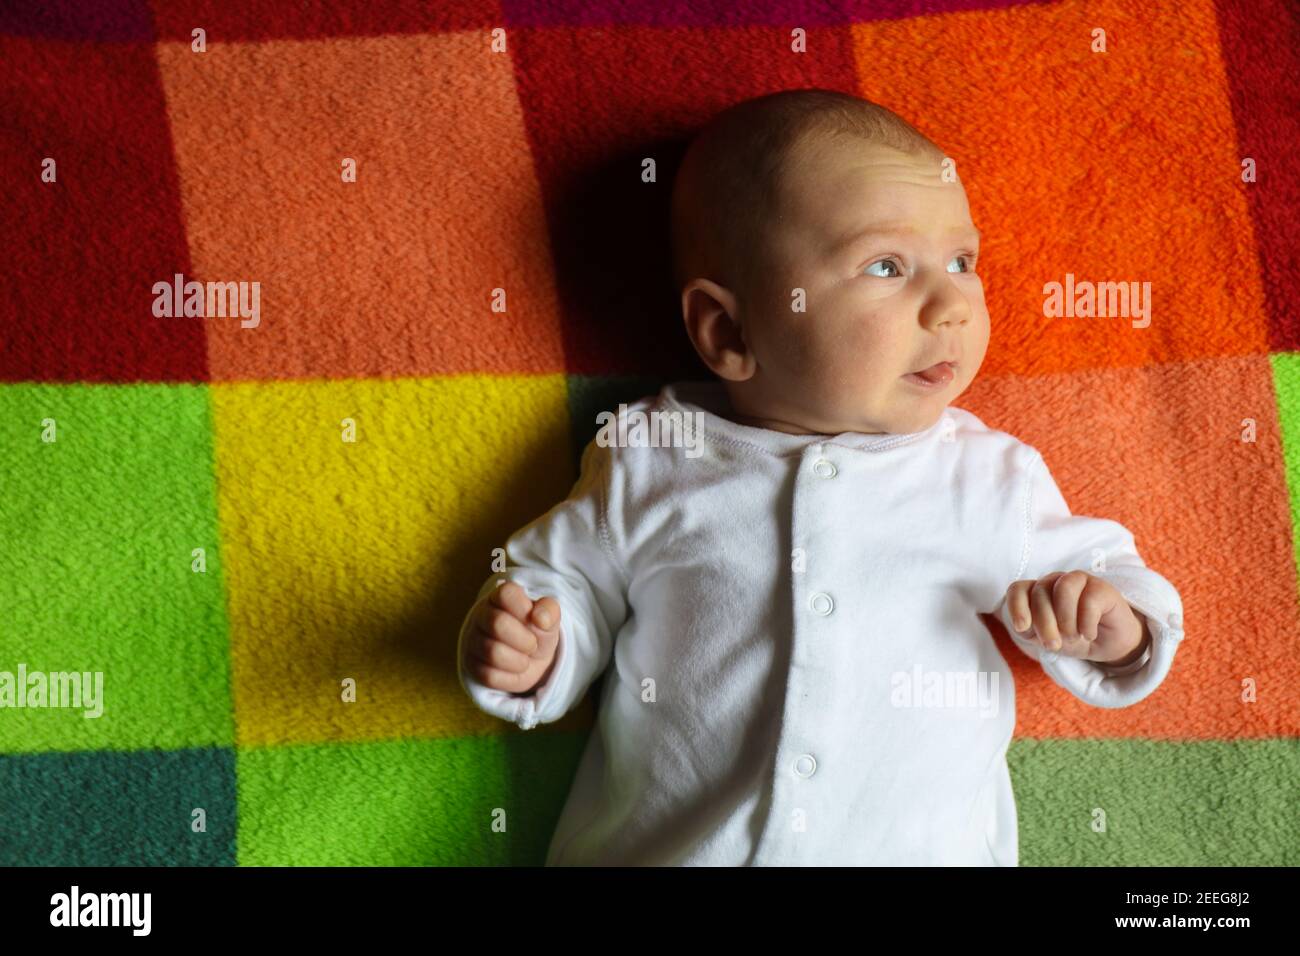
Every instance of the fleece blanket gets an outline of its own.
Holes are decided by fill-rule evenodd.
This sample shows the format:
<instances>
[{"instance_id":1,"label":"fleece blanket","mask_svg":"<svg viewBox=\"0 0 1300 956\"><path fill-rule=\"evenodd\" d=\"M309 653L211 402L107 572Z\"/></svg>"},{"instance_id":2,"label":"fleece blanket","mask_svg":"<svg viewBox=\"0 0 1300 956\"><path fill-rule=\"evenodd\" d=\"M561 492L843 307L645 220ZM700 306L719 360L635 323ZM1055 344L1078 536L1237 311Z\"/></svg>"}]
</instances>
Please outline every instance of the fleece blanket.
<instances>
[{"instance_id":1,"label":"fleece blanket","mask_svg":"<svg viewBox=\"0 0 1300 956\"><path fill-rule=\"evenodd\" d=\"M453 658L458 625L506 536L565 497L600 411L706 372L692 354L668 278L667 197L687 136L716 111L747 96L802 86L850 90L895 109L955 158L978 226L994 337L981 376L957 404L1040 448L1074 510L1127 524L1146 560L1182 591L1186 637L1166 684L1135 708L1090 709L1062 692L999 631L991 633L1014 668L1019 718L1010 754L1024 865L1300 864L1297 524L1300 505L1300 299L1298 287L1300 24L1287 0L1190 0L1165 7L1128 0L908 0L746 3L559 0L316 2L229 0L17 0L0 5L0 163L4 184L0 338L0 864L488 865L540 863L594 717L594 692L562 721L524 732L477 711L459 688ZM1147 317L1048 313L1045 286L1108 282L1149 289Z\"/></svg>"}]
</instances>

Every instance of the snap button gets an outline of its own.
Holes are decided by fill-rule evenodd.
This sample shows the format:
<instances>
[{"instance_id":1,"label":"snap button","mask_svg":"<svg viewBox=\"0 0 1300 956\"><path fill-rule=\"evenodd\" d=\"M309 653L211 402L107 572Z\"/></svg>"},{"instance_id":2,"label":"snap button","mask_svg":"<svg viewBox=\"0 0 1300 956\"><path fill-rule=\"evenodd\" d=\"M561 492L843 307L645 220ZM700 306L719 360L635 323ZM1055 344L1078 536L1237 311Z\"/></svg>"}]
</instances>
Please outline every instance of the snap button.
<instances>
[{"instance_id":1,"label":"snap button","mask_svg":"<svg viewBox=\"0 0 1300 956\"><path fill-rule=\"evenodd\" d=\"M825 459L818 459L813 466L813 471L821 477L828 478L832 478L837 474L837 470L833 463Z\"/></svg>"},{"instance_id":2,"label":"snap button","mask_svg":"<svg viewBox=\"0 0 1300 956\"><path fill-rule=\"evenodd\" d=\"M811 777L815 771L816 767L816 762L814 758L811 754L804 754L795 759L794 766L794 770L795 774L803 778Z\"/></svg>"},{"instance_id":3,"label":"snap button","mask_svg":"<svg viewBox=\"0 0 1300 956\"><path fill-rule=\"evenodd\" d=\"M809 605L813 612L821 616L827 616L831 614L834 606L832 598L827 594L823 592L817 592L810 596L809 601Z\"/></svg>"}]
</instances>

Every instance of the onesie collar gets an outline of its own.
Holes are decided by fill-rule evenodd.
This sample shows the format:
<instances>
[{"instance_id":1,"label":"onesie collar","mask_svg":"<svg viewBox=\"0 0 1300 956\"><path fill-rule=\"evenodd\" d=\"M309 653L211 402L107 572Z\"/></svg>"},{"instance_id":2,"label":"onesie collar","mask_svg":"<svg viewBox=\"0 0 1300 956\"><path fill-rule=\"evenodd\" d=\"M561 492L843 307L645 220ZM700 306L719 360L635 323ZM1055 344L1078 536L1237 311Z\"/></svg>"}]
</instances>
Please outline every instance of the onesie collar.
<instances>
[{"instance_id":1,"label":"onesie collar","mask_svg":"<svg viewBox=\"0 0 1300 956\"><path fill-rule=\"evenodd\" d=\"M872 435L854 432L797 435L735 422L719 413L729 406L729 398L722 382L715 381L679 381L664 385L659 396L659 403L671 410L702 413L703 432L724 441L742 443L779 456L800 453L811 446L837 445L863 451L880 451L915 442L938 432L947 415L940 415L933 426L918 432Z\"/></svg>"}]
</instances>

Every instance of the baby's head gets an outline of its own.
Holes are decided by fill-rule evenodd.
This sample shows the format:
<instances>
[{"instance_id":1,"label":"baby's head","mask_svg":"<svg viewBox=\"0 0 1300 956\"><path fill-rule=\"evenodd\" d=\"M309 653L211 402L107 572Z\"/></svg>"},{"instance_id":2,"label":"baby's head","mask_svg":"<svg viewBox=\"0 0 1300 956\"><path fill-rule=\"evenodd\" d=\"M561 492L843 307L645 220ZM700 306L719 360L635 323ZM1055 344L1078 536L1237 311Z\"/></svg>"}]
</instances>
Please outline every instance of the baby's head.
<instances>
[{"instance_id":1,"label":"baby's head","mask_svg":"<svg viewBox=\"0 0 1300 956\"><path fill-rule=\"evenodd\" d=\"M738 420L791 433L907 433L929 428L974 378L987 350L990 325L980 277L973 271L979 242L961 182L944 172L944 153L907 122L881 106L827 89L774 93L737 104L717 116L690 144L677 175L672 200L673 270L688 333L703 361L724 381ZM951 380L926 385L911 374L949 360L956 362Z\"/></svg>"}]
</instances>

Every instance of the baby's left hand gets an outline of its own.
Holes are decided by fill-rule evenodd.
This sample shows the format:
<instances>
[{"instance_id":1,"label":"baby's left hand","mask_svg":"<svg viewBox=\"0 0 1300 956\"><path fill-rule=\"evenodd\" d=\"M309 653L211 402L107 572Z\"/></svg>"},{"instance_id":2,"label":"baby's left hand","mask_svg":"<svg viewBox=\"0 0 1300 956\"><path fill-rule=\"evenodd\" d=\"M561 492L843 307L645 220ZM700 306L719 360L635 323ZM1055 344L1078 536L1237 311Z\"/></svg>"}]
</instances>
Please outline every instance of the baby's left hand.
<instances>
[{"instance_id":1,"label":"baby's left hand","mask_svg":"<svg viewBox=\"0 0 1300 956\"><path fill-rule=\"evenodd\" d=\"M1146 636L1146 621L1133 610L1118 589L1103 579L1079 570L1051 573L1037 580L1020 580L1011 584L1005 595L1009 616L1021 638L1038 640L1047 650L1082 659L1117 664L1134 659Z\"/></svg>"}]
</instances>

